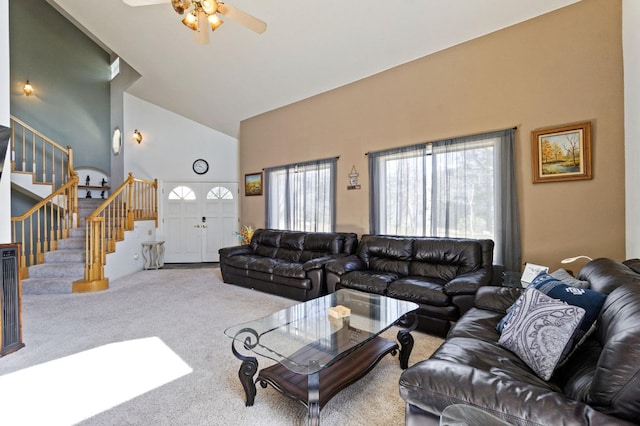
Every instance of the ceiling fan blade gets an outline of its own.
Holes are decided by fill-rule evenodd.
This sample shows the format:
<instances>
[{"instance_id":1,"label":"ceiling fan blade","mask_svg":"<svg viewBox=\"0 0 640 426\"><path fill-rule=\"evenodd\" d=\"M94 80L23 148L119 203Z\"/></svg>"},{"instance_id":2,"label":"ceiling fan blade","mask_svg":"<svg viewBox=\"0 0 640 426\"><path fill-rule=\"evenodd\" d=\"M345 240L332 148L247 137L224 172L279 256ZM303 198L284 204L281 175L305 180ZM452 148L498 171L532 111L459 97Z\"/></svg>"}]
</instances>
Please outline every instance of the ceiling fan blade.
<instances>
[{"instance_id":1,"label":"ceiling fan blade","mask_svg":"<svg viewBox=\"0 0 640 426\"><path fill-rule=\"evenodd\" d=\"M267 25L265 22L258 19L240 10L219 1L218 6L218 12L227 17L235 21L249 29L259 34L261 34L265 32Z\"/></svg>"},{"instance_id":2,"label":"ceiling fan blade","mask_svg":"<svg viewBox=\"0 0 640 426\"><path fill-rule=\"evenodd\" d=\"M123 2L129 6L135 7L142 6L154 5L159 4L168 3L171 1L169 0L123 0Z\"/></svg>"}]
</instances>

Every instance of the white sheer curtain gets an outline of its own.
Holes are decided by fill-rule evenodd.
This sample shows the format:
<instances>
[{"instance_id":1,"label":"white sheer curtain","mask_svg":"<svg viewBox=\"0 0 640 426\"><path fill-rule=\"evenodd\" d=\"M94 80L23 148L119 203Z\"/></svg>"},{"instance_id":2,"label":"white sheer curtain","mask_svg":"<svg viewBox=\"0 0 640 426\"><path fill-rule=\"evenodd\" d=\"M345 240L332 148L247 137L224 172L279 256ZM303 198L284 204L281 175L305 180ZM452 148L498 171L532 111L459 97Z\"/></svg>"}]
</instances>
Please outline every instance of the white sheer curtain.
<instances>
[{"instance_id":1,"label":"white sheer curtain","mask_svg":"<svg viewBox=\"0 0 640 426\"><path fill-rule=\"evenodd\" d=\"M520 237L513 153L514 129L428 143L369 154L370 182L370 233L375 234L409 235L422 236L426 235L464 238L493 239L496 244L493 262L504 265L506 271L520 271Z\"/></svg>"},{"instance_id":2,"label":"white sheer curtain","mask_svg":"<svg viewBox=\"0 0 640 426\"><path fill-rule=\"evenodd\" d=\"M326 159L265 169L266 207L266 223L268 228L314 232L333 232L335 225L335 204L336 170L337 158Z\"/></svg>"}]
</instances>

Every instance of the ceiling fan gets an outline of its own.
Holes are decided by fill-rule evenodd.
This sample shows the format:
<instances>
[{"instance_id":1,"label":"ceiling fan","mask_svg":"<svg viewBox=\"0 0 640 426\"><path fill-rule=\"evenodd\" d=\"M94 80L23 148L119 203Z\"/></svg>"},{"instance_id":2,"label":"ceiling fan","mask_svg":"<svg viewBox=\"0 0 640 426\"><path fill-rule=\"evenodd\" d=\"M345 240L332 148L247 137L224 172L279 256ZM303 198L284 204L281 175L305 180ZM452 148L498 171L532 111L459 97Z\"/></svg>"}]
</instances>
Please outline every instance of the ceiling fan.
<instances>
[{"instance_id":1,"label":"ceiling fan","mask_svg":"<svg viewBox=\"0 0 640 426\"><path fill-rule=\"evenodd\" d=\"M223 22L217 14L220 14L233 20L256 33L261 34L266 30L266 23L238 9L217 0L123 0L124 3L132 7L153 5L167 3L171 3L177 14L184 15L186 11L186 16L182 19L182 23L196 33L196 41L201 44L209 44L209 36L208 27L214 32Z\"/></svg>"}]
</instances>

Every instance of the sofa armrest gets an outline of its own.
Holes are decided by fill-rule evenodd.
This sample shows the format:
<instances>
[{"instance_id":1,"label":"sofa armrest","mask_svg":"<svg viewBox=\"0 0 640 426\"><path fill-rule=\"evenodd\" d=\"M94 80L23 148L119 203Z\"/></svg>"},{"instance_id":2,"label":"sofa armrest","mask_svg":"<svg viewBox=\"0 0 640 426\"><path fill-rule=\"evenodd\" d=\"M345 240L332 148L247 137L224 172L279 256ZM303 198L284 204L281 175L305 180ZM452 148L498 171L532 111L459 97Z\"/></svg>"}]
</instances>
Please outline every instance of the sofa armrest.
<instances>
[{"instance_id":1,"label":"sofa armrest","mask_svg":"<svg viewBox=\"0 0 640 426\"><path fill-rule=\"evenodd\" d=\"M249 245L242 245L240 246L236 246L223 248L219 249L219 255L224 257L228 257L247 254L252 254L253 252Z\"/></svg>"},{"instance_id":2,"label":"sofa armrest","mask_svg":"<svg viewBox=\"0 0 640 426\"><path fill-rule=\"evenodd\" d=\"M465 294L474 294L482 286L489 285L491 280L491 276L485 268L480 268L480 269L464 274L458 276L445 284L443 289L444 293L450 296Z\"/></svg>"},{"instance_id":3,"label":"sofa armrest","mask_svg":"<svg viewBox=\"0 0 640 426\"><path fill-rule=\"evenodd\" d=\"M358 270L362 270L366 269L366 265L364 261L355 255L351 255L338 258L330 261L325 264L325 267L327 271L339 276L352 271Z\"/></svg>"},{"instance_id":4,"label":"sofa armrest","mask_svg":"<svg viewBox=\"0 0 640 426\"><path fill-rule=\"evenodd\" d=\"M509 287L482 286L484 287L479 288L475 296L474 305L477 308L502 313L506 313L507 309L515 302L522 292L523 288Z\"/></svg>"},{"instance_id":5,"label":"sofa armrest","mask_svg":"<svg viewBox=\"0 0 640 426\"><path fill-rule=\"evenodd\" d=\"M529 378L533 373L523 369L520 376L507 376L503 373L483 370L457 362L430 359L416 364L403 372L400 378L400 395L407 402L425 411L440 415L446 406L457 403L467 404L479 407L512 424L549 425L561 423L567 425L596 425L605 424L628 425L632 424L623 420L598 411L588 405L571 399L547 385L539 384Z\"/></svg>"}]
</instances>

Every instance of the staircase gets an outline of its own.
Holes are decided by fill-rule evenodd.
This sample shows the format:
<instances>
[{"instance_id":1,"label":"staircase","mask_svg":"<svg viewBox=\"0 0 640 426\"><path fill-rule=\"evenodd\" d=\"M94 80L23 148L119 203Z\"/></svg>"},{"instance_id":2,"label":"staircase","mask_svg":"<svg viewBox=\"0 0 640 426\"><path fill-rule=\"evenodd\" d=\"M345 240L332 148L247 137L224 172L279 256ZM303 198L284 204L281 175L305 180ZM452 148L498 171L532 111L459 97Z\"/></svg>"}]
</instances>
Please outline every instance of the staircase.
<instances>
[{"instance_id":1,"label":"staircase","mask_svg":"<svg viewBox=\"0 0 640 426\"><path fill-rule=\"evenodd\" d=\"M29 267L28 279L22 279L22 294L63 294L72 293L72 283L83 278L85 271L85 252L86 230L83 219L93 212L105 200L99 199L78 198L78 211L81 227L69 229L69 237L58 240L56 250L44 253L44 263L35 265Z\"/></svg>"}]
</instances>

